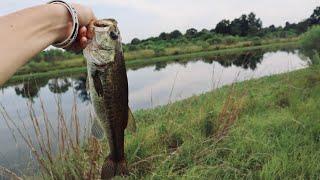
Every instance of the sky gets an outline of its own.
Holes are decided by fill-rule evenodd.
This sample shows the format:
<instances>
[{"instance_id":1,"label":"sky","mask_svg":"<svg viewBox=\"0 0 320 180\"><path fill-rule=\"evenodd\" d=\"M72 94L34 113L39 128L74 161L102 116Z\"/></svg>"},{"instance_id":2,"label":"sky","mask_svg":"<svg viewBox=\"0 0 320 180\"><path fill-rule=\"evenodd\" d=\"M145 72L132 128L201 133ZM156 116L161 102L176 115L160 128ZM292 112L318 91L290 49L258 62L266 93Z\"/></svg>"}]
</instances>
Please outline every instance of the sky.
<instances>
[{"instance_id":1,"label":"sky","mask_svg":"<svg viewBox=\"0 0 320 180\"><path fill-rule=\"evenodd\" d=\"M119 22L119 26L122 33L122 39L127 42L136 37L143 39L152 36L157 36L162 32L170 32L177 29L183 32L189 28L193 27L199 30L204 28L213 29L218 22L223 19L233 19L239 17L241 14L253 12L263 21L263 26L268 26L272 24L277 26L284 25L286 21L293 22L298 22L310 16L315 8L320 5L320 0L76 0L71 0L68 2L74 2L86 5L91 7L98 18L114 18ZM48 1L40 0L0 0L0 16L17 10L44 3Z\"/></svg>"}]
</instances>

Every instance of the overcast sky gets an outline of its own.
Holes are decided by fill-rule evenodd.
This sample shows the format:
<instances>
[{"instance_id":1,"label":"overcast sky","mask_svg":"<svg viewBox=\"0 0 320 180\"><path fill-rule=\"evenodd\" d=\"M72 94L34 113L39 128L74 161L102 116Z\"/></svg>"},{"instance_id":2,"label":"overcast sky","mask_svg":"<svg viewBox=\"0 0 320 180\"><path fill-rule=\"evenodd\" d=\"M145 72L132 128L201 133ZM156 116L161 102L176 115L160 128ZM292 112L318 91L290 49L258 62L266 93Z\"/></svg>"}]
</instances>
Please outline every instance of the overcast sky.
<instances>
[{"instance_id":1,"label":"overcast sky","mask_svg":"<svg viewBox=\"0 0 320 180\"><path fill-rule=\"evenodd\" d=\"M118 20L122 33L123 40L127 42L135 37L144 38L158 35L162 32L168 32L177 29L184 31L189 28L194 27L200 30L204 28L211 29L222 19L232 19L239 16L244 13L254 12L262 19L264 27L272 24L279 25L284 25L286 21L295 22L302 20L311 15L316 6L320 6L320 0L77 0L79 1L72 0L71 2L83 3L92 7L95 13L98 18L106 18L111 17ZM42 0L0 0L0 16L20 9L47 2Z\"/></svg>"}]
</instances>

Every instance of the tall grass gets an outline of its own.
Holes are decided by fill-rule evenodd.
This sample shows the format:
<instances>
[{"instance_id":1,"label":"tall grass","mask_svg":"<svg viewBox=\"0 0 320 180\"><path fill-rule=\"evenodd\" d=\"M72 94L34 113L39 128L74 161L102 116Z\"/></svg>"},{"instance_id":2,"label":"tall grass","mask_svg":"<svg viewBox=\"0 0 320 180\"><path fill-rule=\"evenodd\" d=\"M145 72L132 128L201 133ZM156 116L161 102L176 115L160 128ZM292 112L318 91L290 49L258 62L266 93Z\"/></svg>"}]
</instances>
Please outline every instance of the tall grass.
<instances>
[{"instance_id":1,"label":"tall grass","mask_svg":"<svg viewBox=\"0 0 320 180\"><path fill-rule=\"evenodd\" d=\"M2 179L2 177L5 177L12 180L21 180L23 179L10 170L4 167L0 166L0 179Z\"/></svg>"},{"instance_id":2,"label":"tall grass","mask_svg":"<svg viewBox=\"0 0 320 180\"><path fill-rule=\"evenodd\" d=\"M80 127L79 118L77 114L77 103L75 102L74 103L70 117L70 121L68 121L63 111L60 97L56 97L57 109L57 127L54 127L47 114L44 102L40 99L41 116L36 114L34 106L31 102L27 102L29 121L32 125L33 131L36 137L31 137L31 134L25 123L26 119L20 119L22 126L17 122L11 118L10 114L8 114L4 105L0 105L0 113L7 123L8 127L12 130L12 135L15 136L13 132L15 129L29 148L33 156L36 160L40 169L36 174L35 177L39 175L43 178L48 179L95 179L99 178L99 172L103 157L101 143L94 138L90 136L86 129ZM76 96L73 100L76 101Z\"/></svg>"},{"instance_id":3,"label":"tall grass","mask_svg":"<svg viewBox=\"0 0 320 180\"><path fill-rule=\"evenodd\" d=\"M25 123L21 120L23 124L21 128L11 117L7 112L5 107L1 104L0 113L6 121L10 129L17 130L19 134L28 146L40 168L40 173L35 175L48 179L98 179L104 159L108 151L106 142L99 142L94 138L87 134L82 138L79 119L77 115L77 107L74 101L73 110L70 116L71 125L69 126L62 107L61 100L57 98L57 120L58 124L55 128L49 120L44 103L40 98L41 119L36 114L33 104L28 103L29 117L35 136L33 139L28 131ZM176 108L176 105L171 103L172 93L174 89L175 80L169 96L169 104L161 114L159 114L157 121L152 125L144 122L144 117L140 123L136 134L126 133L126 152L129 163L129 168L131 173L129 178L140 178L148 176L174 159L178 157L181 152L181 146L189 140L184 139L191 134L185 130L197 131L201 134L204 132L209 139L202 139L204 144L213 143L217 143L226 137L231 127L234 125L242 111L243 92L239 93L231 86L227 96L220 111L214 107L208 105L211 112L217 112L218 116L198 119L191 118L187 124L195 124L200 123L199 129L191 130L192 126L187 125L184 130L179 123L179 119L173 119L184 117L185 112L191 116L193 113L193 104L187 103L184 109ZM211 149L204 148L202 148L198 158ZM188 170L182 167L176 170L182 172ZM154 129L153 127L158 127L160 131ZM158 110L164 108L158 106ZM175 115L182 113L180 117ZM201 112L205 109L199 109ZM139 121L139 112L137 118ZM148 115L147 111L144 115Z\"/></svg>"}]
</instances>

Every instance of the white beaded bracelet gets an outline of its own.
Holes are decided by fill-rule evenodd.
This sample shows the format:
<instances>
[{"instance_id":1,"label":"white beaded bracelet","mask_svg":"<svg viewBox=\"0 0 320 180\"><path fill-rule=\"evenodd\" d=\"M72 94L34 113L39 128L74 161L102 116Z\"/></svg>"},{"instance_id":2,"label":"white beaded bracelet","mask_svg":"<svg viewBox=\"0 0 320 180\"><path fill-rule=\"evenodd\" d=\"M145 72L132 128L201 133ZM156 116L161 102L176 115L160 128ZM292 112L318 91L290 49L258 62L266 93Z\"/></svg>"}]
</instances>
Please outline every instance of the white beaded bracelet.
<instances>
[{"instance_id":1,"label":"white beaded bracelet","mask_svg":"<svg viewBox=\"0 0 320 180\"><path fill-rule=\"evenodd\" d=\"M60 48L65 48L70 46L76 39L78 34L79 26L79 22L77 13L75 9L68 3L62 0L53 0L47 3L50 4L60 4L66 7L68 10L72 18L73 24L73 28L72 32L67 39L61 42L53 44L53 46Z\"/></svg>"}]
</instances>

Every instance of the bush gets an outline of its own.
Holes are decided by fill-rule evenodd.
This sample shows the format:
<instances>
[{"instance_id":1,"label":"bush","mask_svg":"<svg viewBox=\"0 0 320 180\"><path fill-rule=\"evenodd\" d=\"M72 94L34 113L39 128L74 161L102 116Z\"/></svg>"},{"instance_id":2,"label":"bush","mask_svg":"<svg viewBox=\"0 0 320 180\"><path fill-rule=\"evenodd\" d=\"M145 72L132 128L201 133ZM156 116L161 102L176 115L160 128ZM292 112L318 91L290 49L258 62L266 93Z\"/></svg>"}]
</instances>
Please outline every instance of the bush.
<instances>
[{"instance_id":1,"label":"bush","mask_svg":"<svg viewBox=\"0 0 320 180\"><path fill-rule=\"evenodd\" d=\"M320 26L316 26L312 28L309 31L304 34L302 38L300 43L301 43L302 48L306 50L315 50L319 52L320 50Z\"/></svg>"},{"instance_id":2,"label":"bush","mask_svg":"<svg viewBox=\"0 0 320 180\"><path fill-rule=\"evenodd\" d=\"M222 43L222 39L217 37L213 37L215 38L208 39L207 42L211 45L217 45Z\"/></svg>"},{"instance_id":3,"label":"bush","mask_svg":"<svg viewBox=\"0 0 320 180\"><path fill-rule=\"evenodd\" d=\"M128 45L128 50L130 51L134 51L139 49L137 45Z\"/></svg>"},{"instance_id":4,"label":"bush","mask_svg":"<svg viewBox=\"0 0 320 180\"><path fill-rule=\"evenodd\" d=\"M159 56L164 55L165 51L165 48L161 47L158 47L154 48L154 50L155 56Z\"/></svg>"},{"instance_id":5,"label":"bush","mask_svg":"<svg viewBox=\"0 0 320 180\"><path fill-rule=\"evenodd\" d=\"M238 40L236 38L232 36L227 36L229 37L225 37L224 42L225 44L230 45L236 42Z\"/></svg>"},{"instance_id":6,"label":"bush","mask_svg":"<svg viewBox=\"0 0 320 180\"><path fill-rule=\"evenodd\" d=\"M318 52L314 51L314 53L311 59L312 65L319 65L320 63L320 56Z\"/></svg>"},{"instance_id":7,"label":"bush","mask_svg":"<svg viewBox=\"0 0 320 180\"><path fill-rule=\"evenodd\" d=\"M261 38L257 37L254 37L252 40L252 42L254 46L258 46L262 44Z\"/></svg>"}]
</instances>

